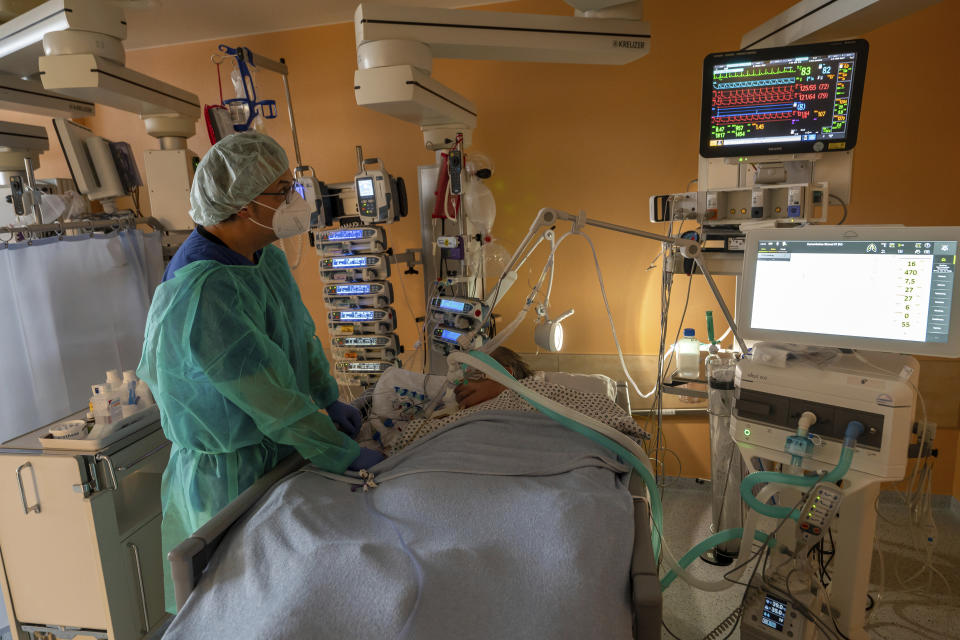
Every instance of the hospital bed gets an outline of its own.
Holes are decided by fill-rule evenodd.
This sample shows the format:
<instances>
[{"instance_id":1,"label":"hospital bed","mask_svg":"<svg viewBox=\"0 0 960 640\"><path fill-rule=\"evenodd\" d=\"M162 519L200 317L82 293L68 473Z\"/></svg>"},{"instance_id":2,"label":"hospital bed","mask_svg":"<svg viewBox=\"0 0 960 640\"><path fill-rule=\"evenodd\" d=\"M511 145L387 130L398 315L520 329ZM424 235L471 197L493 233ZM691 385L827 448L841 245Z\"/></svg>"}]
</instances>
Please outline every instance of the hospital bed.
<instances>
[{"instance_id":1,"label":"hospital bed","mask_svg":"<svg viewBox=\"0 0 960 640\"><path fill-rule=\"evenodd\" d=\"M205 570L234 527L239 527L260 509L273 491L282 491L286 481L301 474L310 474L309 467L297 454L285 460L243 493L169 554L177 604L181 611L197 587ZM629 596L632 615L632 634L634 638L660 638L661 600L657 564L654 558L650 530L648 506L644 500L633 499L632 552L624 555L629 557ZM644 496L643 484L634 472L629 477L629 491L632 496ZM211 598L222 598L222 594L216 594ZM335 480L322 479L329 484ZM214 634L206 637L219 637Z\"/></svg>"}]
</instances>

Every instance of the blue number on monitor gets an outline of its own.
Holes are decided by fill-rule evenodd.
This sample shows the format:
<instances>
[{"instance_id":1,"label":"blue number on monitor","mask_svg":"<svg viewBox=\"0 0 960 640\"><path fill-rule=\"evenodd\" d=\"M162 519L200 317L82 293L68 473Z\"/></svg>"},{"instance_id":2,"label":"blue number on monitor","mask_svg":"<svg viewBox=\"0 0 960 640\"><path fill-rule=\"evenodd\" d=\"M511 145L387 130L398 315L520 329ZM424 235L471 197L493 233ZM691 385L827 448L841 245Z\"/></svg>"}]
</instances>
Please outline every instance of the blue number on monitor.
<instances>
[{"instance_id":1,"label":"blue number on monitor","mask_svg":"<svg viewBox=\"0 0 960 640\"><path fill-rule=\"evenodd\" d=\"M342 311L340 314L340 319L346 321L358 321L373 320L375 312L373 311Z\"/></svg>"},{"instance_id":2,"label":"blue number on monitor","mask_svg":"<svg viewBox=\"0 0 960 640\"><path fill-rule=\"evenodd\" d=\"M452 342L456 342L461 334L457 332L446 329L442 329L440 337L443 339Z\"/></svg>"},{"instance_id":3,"label":"blue number on monitor","mask_svg":"<svg viewBox=\"0 0 960 640\"><path fill-rule=\"evenodd\" d=\"M337 295L350 295L369 294L371 291L371 285L367 284L351 284L349 285L338 285L335 290Z\"/></svg>"},{"instance_id":4,"label":"blue number on monitor","mask_svg":"<svg viewBox=\"0 0 960 640\"><path fill-rule=\"evenodd\" d=\"M440 299L439 305L438 305L441 309L450 310L458 312L462 312L466 310L467 304L453 300L447 299Z\"/></svg>"},{"instance_id":5,"label":"blue number on monitor","mask_svg":"<svg viewBox=\"0 0 960 640\"><path fill-rule=\"evenodd\" d=\"M327 235L327 239L332 241L339 240L343 240L360 239L364 237L364 229L346 229L330 232Z\"/></svg>"},{"instance_id":6,"label":"blue number on monitor","mask_svg":"<svg viewBox=\"0 0 960 640\"><path fill-rule=\"evenodd\" d=\"M334 258L331 265L335 268L345 268L366 266L367 262L367 257L349 257L345 258Z\"/></svg>"}]
</instances>

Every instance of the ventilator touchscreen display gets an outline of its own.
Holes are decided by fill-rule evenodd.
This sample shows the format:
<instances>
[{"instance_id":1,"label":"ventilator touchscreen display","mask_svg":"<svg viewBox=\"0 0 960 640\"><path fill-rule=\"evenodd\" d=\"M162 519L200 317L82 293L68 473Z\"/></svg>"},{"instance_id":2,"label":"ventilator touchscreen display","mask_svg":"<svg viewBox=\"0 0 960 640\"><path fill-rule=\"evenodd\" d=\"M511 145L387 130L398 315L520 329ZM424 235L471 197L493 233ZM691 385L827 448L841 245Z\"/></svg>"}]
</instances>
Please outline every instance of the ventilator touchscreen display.
<instances>
[{"instance_id":1,"label":"ventilator touchscreen display","mask_svg":"<svg viewBox=\"0 0 960 640\"><path fill-rule=\"evenodd\" d=\"M918 238L907 241L759 241L752 306L751 328L778 331L922 342L948 343L953 289L957 264L958 242Z\"/></svg>"}]
</instances>

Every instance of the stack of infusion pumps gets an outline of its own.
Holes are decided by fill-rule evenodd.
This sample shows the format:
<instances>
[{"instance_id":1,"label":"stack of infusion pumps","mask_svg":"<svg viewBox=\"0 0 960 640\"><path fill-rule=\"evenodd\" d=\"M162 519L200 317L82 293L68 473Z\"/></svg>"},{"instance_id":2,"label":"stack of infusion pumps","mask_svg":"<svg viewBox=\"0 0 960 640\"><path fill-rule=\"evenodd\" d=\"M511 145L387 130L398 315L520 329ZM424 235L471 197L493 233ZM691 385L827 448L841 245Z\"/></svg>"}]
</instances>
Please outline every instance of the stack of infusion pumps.
<instances>
[{"instance_id":1,"label":"stack of infusion pumps","mask_svg":"<svg viewBox=\"0 0 960 640\"><path fill-rule=\"evenodd\" d=\"M324 284L323 297L327 312L328 327L331 335L335 374L341 383L365 386L375 383L380 374L396 363L400 349L396 329L396 315L391 305L394 299L392 287L389 281L390 268L386 237L383 227L374 225L334 228L317 232L315 245L320 256L320 274Z\"/></svg>"},{"instance_id":2,"label":"stack of infusion pumps","mask_svg":"<svg viewBox=\"0 0 960 640\"><path fill-rule=\"evenodd\" d=\"M431 348L436 352L446 355L453 350L469 349L479 347L483 338L475 330L487 319L489 308L478 299L466 297L454 297L442 293L430 300L428 331ZM472 344L466 344L472 334Z\"/></svg>"},{"instance_id":3,"label":"stack of infusion pumps","mask_svg":"<svg viewBox=\"0 0 960 640\"><path fill-rule=\"evenodd\" d=\"M318 214L313 222L312 241L320 257L319 271L323 284L323 298L327 311L327 321L332 343L333 370L340 384L367 386L374 384L383 372L399 362L397 358L402 349L395 331L397 326L392 286L388 280L390 273L390 253L383 225L394 222L407 215L406 193L403 178L390 176L378 158L365 159L359 145L357 151L359 173L349 182L328 185L314 181L313 193L307 198L316 202Z\"/></svg>"}]
</instances>

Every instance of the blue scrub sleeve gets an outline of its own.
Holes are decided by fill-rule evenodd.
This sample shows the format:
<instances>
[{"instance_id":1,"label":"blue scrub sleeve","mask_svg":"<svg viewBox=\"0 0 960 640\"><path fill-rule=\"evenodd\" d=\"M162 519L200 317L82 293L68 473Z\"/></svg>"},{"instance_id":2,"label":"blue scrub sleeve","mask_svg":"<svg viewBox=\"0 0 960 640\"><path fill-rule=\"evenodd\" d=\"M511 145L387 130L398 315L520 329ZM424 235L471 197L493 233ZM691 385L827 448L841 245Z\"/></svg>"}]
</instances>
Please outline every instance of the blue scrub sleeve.
<instances>
[{"instance_id":1,"label":"blue scrub sleeve","mask_svg":"<svg viewBox=\"0 0 960 640\"><path fill-rule=\"evenodd\" d=\"M195 299L197 309L192 327L187 332L190 342L188 353L192 354L195 366L203 372L217 391L251 418L259 431L275 442L293 446L305 458L320 468L335 473L342 473L359 455L360 447L346 435L337 430L327 415L321 412L305 389L309 384L312 390L313 376L300 385L288 354L261 329L267 323L255 300L243 300L238 290L225 291L209 282ZM291 327L290 340L303 340L302 328Z\"/></svg>"}]
</instances>

